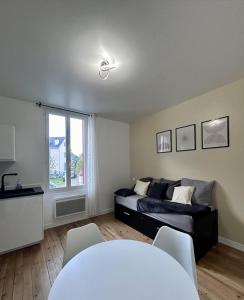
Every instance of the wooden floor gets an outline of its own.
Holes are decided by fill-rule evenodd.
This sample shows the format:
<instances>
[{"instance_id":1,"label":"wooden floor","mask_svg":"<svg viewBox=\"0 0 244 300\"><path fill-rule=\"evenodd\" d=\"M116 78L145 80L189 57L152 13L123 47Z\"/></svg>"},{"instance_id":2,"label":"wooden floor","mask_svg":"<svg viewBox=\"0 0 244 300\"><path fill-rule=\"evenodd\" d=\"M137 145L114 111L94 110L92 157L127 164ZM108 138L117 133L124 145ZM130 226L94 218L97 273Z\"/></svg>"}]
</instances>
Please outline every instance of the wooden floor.
<instances>
[{"instance_id":1,"label":"wooden floor","mask_svg":"<svg viewBox=\"0 0 244 300\"><path fill-rule=\"evenodd\" d=\"M135 230L115 219L112 214L109 214L91 219L70 224L46 230L44 240L40 244L0 256L0 299L22 299L26 300L33 299L47 299L50 288L59 272L62 264L63 250L66 232L70 229L91 222L95 222L100 228L106 240L117 239L133 239L151 243L151 240ZM244 299L244 253L238 251L218 243L203 259L198 262L198 273L199 291L201 299L222 299L226 300L237 299Z\"/></svg>"}]
</instances>

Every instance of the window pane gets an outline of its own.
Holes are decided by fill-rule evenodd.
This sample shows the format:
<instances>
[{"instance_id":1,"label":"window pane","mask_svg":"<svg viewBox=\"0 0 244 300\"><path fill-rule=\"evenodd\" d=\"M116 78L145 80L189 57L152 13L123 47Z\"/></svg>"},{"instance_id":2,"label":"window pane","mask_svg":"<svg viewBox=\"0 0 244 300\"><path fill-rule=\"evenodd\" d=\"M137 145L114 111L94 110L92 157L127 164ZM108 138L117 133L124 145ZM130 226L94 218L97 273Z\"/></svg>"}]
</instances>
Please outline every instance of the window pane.
<instances>
[{"instance_id":1,"label":"window pane","mask_svg":"<svg viewBox=\"0 0 244 300\"><path fill-rule=\"evenodd\" d=\"M66 129L66 120L64 116L49 114L49 189L58 188L62 188L66 187Z\"/></svg>"},{"instance_id":2,"label":"window pane","mask_svg":"<svg viewBox=\"0 0 244 300\"><path fill-rule=\"evenodd\" d=\"M70 141L71 151L70 155L71 167L70 173L71 179L71 187L83 185L84 183L84 161L83 140L83 126L84 128L83 120L80 119L70 118Z\"/></svg>"}]
</instances>

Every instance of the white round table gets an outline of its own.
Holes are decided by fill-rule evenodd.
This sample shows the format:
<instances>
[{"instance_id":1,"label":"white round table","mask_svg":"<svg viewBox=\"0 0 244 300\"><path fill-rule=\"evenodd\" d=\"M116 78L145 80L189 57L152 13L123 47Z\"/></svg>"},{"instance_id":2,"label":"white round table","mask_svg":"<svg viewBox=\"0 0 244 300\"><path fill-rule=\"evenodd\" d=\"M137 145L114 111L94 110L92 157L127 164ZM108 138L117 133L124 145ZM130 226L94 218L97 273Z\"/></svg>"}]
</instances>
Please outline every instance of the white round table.
<instances>
[{"instance_id":1,"label":"white round table","mask_svg":"<svg viewBox=\"0 0 244 300\"><path fill-rule=\"evenodd\" d=\"M189 276L179 263L165 252L151 245L137 241L125 240L116 240L101 243L88 248L77 255L62 269L52 287L49 296L48 300L135 300L177 300L181 299L194 300L199 298L196 288Z\"/></svg>"}]
</instances>

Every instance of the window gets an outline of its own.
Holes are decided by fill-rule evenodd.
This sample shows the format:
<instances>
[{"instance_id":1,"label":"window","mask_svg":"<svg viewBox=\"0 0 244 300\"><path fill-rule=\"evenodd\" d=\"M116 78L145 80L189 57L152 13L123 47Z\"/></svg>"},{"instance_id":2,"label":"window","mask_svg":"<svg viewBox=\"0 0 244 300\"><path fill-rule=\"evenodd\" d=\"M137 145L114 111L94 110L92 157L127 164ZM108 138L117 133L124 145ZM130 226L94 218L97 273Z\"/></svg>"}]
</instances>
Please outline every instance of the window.
<instances>
[{"instance_id":1,"label":"window","mask_svg":"<svg viewBox=\"0 0 244 300\"><path fill-rule=\"evenodd\" d=\"M87 133L87 119L76 115L48 112L48 150L49 172L48 181L49 189L66 189L68 190L85 186L85 161L86 157L85 154Z\"/></svg>"}]
</instances>

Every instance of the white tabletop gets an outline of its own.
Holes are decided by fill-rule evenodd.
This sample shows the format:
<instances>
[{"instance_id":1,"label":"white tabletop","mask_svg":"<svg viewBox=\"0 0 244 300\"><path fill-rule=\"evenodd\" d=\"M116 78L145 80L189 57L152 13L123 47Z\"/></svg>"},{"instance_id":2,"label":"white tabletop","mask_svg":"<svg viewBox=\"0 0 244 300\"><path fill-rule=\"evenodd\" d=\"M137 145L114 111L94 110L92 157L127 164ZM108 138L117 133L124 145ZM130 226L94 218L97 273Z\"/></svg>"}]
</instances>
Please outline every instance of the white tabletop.
<instances>
[{"instance_id":1,"label":"white tabletop","mask_svg":"<svg viewBox=\"0 0 244 300\"><path fill-rule=\"evenodd\" d=\"M49 294L49 300L126 300L163 300L167 299L174 300L184 299L191 300L199 299L197 291L189 276L178 262L165 252L151 245L140 242L128 240L115 240L101 243L88 248L77 255L64 267L58 276Z\"/></svg>"}]
</instances>

